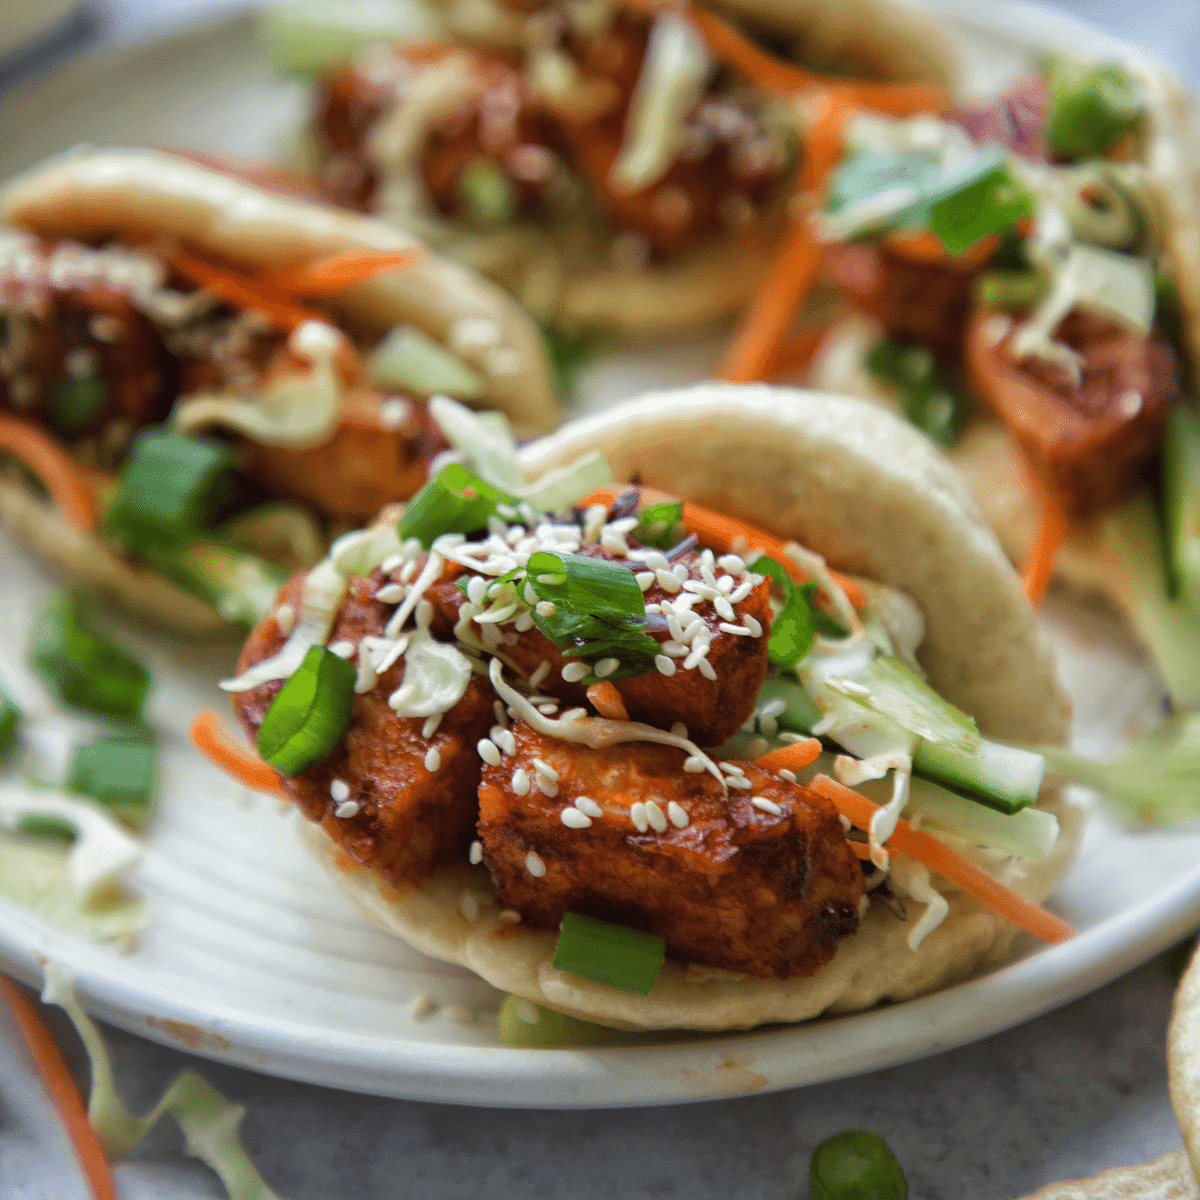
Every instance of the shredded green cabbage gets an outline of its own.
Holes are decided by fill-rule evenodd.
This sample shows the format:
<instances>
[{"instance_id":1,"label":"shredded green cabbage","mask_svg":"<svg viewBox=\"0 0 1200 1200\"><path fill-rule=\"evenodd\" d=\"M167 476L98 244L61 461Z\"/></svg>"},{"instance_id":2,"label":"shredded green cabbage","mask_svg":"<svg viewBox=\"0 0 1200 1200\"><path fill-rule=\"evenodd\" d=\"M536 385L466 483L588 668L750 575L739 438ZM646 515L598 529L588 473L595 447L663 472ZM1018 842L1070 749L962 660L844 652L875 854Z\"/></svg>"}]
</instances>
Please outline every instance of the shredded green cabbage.
<instances>
[{"instance_id":1,"label":"shredded green cabbage","mask_svg":"<svg viewBox=\"0 0 1200 1200\"><path fill-rule=\"evenodd\" d=\"M230 1102L193 1071L180 1074L150 1112L140 1119L127 1110L115 1091L110 1057L100 1032L81 1007L70 973L60 965L49 961L46 965L42 1001L63 1007L82 1040L91 1064L91 1085L87 1113L110 1161L128 1158L164 1114L173 1116L184 1135L186 1152L200 1159L221 1178L230 1200L279 1200L278 1195L265 1184L242 1144L238 1128L245 1109Z\"/></svg>"}]
</instances>

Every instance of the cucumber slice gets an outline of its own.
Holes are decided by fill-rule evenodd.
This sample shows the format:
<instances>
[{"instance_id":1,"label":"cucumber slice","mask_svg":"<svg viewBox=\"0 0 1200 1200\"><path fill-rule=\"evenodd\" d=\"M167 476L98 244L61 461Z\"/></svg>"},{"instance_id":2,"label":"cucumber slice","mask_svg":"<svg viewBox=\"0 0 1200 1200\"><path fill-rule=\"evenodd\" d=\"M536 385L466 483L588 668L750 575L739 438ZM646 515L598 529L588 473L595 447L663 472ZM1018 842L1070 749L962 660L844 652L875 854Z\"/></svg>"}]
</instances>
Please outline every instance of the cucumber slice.
<instances>
[{"instance_id":1,"label":"cucumber slice","mask_svg":"<svg viewBox=\"0 0 1200 1200\"><path fill-rule=\"evenodd\" d=\"M1180 603L1200 616L1200 418L1194 410L1180 406L1171 414L1164 437L1162 473L1167 562L1173 593Z\"/></svg>"},{"instance_id":2,"label":"cucumber slice","mask_svg":"<svg viewBox=\"0 0 1200 1200\"><path fill-rule=\"evenodd\" d=\"M914 754L913 767L915 773L970 796L976 801L1005 814L1013 814L1036 803L1046 768L1045 758L1037 753L1000 744L982 739L977 754L966 753L949 744L920 741Z\"/></svg>"},{"instance_id":3,"label":"cucumber slice","mask_svg":"<svg viewBox=\"0 0 1200 1200\"><path fill-rule=\"evenodd\" d=\"M811 735L813 727L822 719L822 713L803 686L796 679L783 675L766 677L759 691L756 707L760 709L774 700L783 700L786 708L775 716L778 728Z\"/></svg>"},{"instance_id":4,"label":"cucumber slice","mask_svg":"<svg viewBox=\"0 0 1200 1200\"><path fill-rule=\"evenodd\" d=\"M1148 492L1142 492L1127 503L1102 517L1103 534L1116 550L1127 579L1133 602L1134 622L1156 663L1176 707L1185 710L1200 707L1200 623L1195 612L1173 600L1169 594L1162 550L1163 542L1155 507Z\"/></svg>"},{"instance_id":5,"label":"cucumber slice","mask_svg":"<svg viewBox=\"0 0 1200 1200\"><path fill-rule=\"evenodd\" d=\"M1044 858L1056 843L1059 831L1058 821L1052 814L1035 808L1027 808L1010 815L1002 814L926 780L913 780L906 816L922 815L924 829L931 831L935 825L947 832L1004 853L1029 858Z\"/></svg>"},{"instance_id":6,"label":"cucumber slice","mask_svg":"<svg viewBox=\"0 0 1200 1200\"><path fill-rule=\"evenodd\" d=\"M423 332L411 326L398 326L389 332L370 355L367 365L371 380L380 386L407 390L416 395L427 397L440 394L462 399L476 399L484 393L483 381L447 349Z\"/></svg>"}]
</instances>

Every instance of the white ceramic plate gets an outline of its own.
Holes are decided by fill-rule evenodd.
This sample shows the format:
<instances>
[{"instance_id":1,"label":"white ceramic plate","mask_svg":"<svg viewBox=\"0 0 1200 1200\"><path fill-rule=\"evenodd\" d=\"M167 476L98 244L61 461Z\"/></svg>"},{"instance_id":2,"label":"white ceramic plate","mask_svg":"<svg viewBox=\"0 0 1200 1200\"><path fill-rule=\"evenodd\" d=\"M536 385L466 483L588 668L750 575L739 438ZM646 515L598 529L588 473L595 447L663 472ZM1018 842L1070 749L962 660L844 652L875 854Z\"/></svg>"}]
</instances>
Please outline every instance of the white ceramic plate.
<instances>
[{"instance_id":1,"label":"white ceramic plate","mask_svg":"<svg viewBox=\"0 0 1200 1200\"><path fill-rule=\"evenodd\" d=\"M235 647L180 647L161 637L113 625L155 671L151 718L165 732L162 801L138 884L151 901L151 926L136 952L125 957L64 933L0 900L0 960L32 983L45 956L69 965L92 1012L127 1029L230 1062L309 1082L400 1097L494 1105L583 1107L680 1102L800 1085L889 1066L983 1037L1082 995L1146 960L1200 924L1200 835L1195 830L1131 834L1098 817L1054 907L1081 930L1077 939L1050 949L1019 944L1022 957L973 981L920 1000L839 1019L722 1037L675 1036L599 1051L513 1051L499 1045L493 1025L500 995L467 972L426 959L366 925L300 850L278 804L237 788L190 750L183 732L195 711L220 699L214 683L232 664ZM0 112L0 177L78 142L190 145L254 157L276 152L303 111L302 88L273 79L258 55L250 21L238 17L144 45L90 56L10 99ZM1137 727L1153 724L1161 710L1160 687L1137 649L1114 621L1077 604L1055 599L1045 617L1077 705L1076 746L1088 754L1108 755ZM1111 55L1114 43L1061 17L1024 7L997 5L959 23L973 91L986 95L1018 72L1037 47L1068 44L1082 54ZM0 545L0 591L12 620L0 658L0 681L34 707L50 739L66 731L21 662L31 616L55 583L17 547ZM595 366L584 380L580 406L591 409L649 386L701 378L714 360L716 346L698 343L622 355ZM420 995L439 1006L423 1021L410 1014Z\"/></svg>"}]
</instances>

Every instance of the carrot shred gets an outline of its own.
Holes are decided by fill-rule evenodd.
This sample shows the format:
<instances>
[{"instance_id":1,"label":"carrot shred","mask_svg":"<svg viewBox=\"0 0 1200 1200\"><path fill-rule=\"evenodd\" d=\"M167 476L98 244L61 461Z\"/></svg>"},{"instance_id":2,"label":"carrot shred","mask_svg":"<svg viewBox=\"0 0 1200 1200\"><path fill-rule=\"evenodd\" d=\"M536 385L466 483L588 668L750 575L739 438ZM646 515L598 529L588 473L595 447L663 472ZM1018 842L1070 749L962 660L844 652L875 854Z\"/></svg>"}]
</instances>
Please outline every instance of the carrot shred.
<instances>
[{"instance_id":1,"label":"carrot shred","mask_svg":"<svg viewBox=\"0 0 1200 1200\"><path fill-rule=\"evenodd\" d=\"M734 552L744 557L755 549L779 561L793 580L800 583L810 582L809 578L786 552L786 542L736 518L731 518L685 500L682 507L682 521L689 532L696 534L700 541L722 552ZM596 504L611 505L620 495L629 490L631 485L611 484L594 491L578 503L584 508ZM832 569L830 574L843 590L854 608L863 608L866 603L866 594L856 581ZM642 486L641 490L643 503L656 503L673 499L668 493Z\"/></svg>"},{"instance_id":2,"label":"carrot shred","mask_svg":"<svg viewBox=\"0 0 1200 1200\"><path fill-rule=\"evenodd\" d=\"M847 839L847 844L854 855L861 860L866 861L871 861L871 853L869 844L865 842L861 842Z\"/></svg>"},{"instance_id":3,"label":"carrot shred","mask_svg":"<svg viewBox=\"0 0 1200 1200\"><path fill-rule=\"evenodd\" d=\"M586 693L588 700L602 717L618 721L629 721L629 716L622 697L613 683L605 680L587 686Z\"/></svg>"},{"instance_id":4,"label":"carrot shred","mask_svg":"<svg viewBox=\"0 0 1200 1200\"><path fill-rule=\"evenodd\" d=\"M851 80L822 74L784 62L763 50L724 19L697 5L664 5L651 0L626 0L626 6L651 16L661 11L682 11L697 28L715 58L744 75L752 82L768 90L788 94L819 88L825 88L843 94L854 103L896 116L906 116L921 112L944 111L949 107L949 94L939 85L915 83L893 83Z\"/></svg>"},{"instance_id":5,"label":"carrot shred","mask_svg":"<svg viewBox=\"0 0 1200 1200\"><path fill-rule=\"evenodd\" d=\"M755 760L757 766L777 773L784 769L797 771L809 766L819 757L823 746L818 738L810 738L771 751Z\"/></svg>"},{"instance_id":6,"label":"carrot shred","mask_svg":"<svg viewBox=\"0 0 1200 1200\"><path fill-rule=\"evenodd\" d=\"M803 329L792 338L779 346L768 364L765 374L768 379L775 380L794 373L806 371L817 354L823 342L833 326L834 322L826 322Z\"/></svg>"},{"instance_id":7,"label":"carrot shred","mask_svg":"<svg viewBox=\"0 0 1200 1200\"><path fill-rule=\"evenodd\" d=\"M1066 922L1033 904L999 882L965 857L926 833L913 830L908 822L901 818L886 845L890 851L906 854L956 885L1014 925L1049 943L1057 943L1074 936L1075 930ZM837 809L857 827L866 831L878 806L859 793L823 774L815 777L808 787L833 801Z\"/></svg>"},{"instance_id":8,"label":"carrot shred","mask_svg":"<svg viewBox=\"0 0 1200 1200\"><path fill-rule=\"evenodd\" d=\"M320 315L301 306L283 290L261 281L249 278L231 270L221 268L176 252L169 260L173 268L193 282L225 301L244 309L261 311L280 327L289 331L308 320L323 320Z\"/></svg>"},{"instance_id":9,"label":"carrot shred","mask_svg":"<svg viewBox=\"0 0 1200 1200\"><path fill-rule=\"evenodd\" d=\"M1024 590L1032 606L1036 609L1040 608L1052 578L1055 559L1066 537L1069 524L1065 514L1055 500L1043 489L1041 519L1032 553L1024 566L1023 575Z\"/></svg>"},{"instance_id":10,"label":"carrot shred","mask_svg":"<svg viewBox=\"0 0 1200 1200\"><path fill-rule=\"evenodd\" d=\"M41 429L29 422L15 417L0 416L0 451L10 454L24 465L44 484L56 506L67 522L80 531L93 533L99 524L99 508L95 497L86 480L71 456Z\"/></svg>"},{"instance_id":11,"label":"carrot shred","mask_svg":"<svg viewBox=\"0 0 1200 1200\"><path fill-rule=\"evenodd\" d=\"M234 741L218 715L212 710L204 710L194 718L190 731L190 737L195 748L215 765L238 781L252 789L272 794L284 799L289 798L281 785L278 773L256 755Z\"/></svg>"},{"instance_id":12,"label":"carrot shred","mask_svg":"<svg viewBox=\"0 0 1200 1200\"><path fill-rule=\"evenodd\" d=\"M0 989L10 1016L29 1052L47 1093L59 1114L72 1145L91 1194L95 1200L117 1200L115 1184L99 1138L89 1122L84 1104L56 1041L35 1007L13 981L0 974Z\"/></svg>"},{"instance_id":13,"label":"carrot shred","mask_svg":"<svg viewBox=\"0 0 1200 1200\"><path fill-rule=\"evenodd\" d=\"M424 254L423 248L415 247L409 250L392 252L376 251L348 252L321 259L301 267L267 273L257 277L256 282L291 295L311 297L321 297L333 294L385 272L411 268Z\"/></svg>"},{"instance_id":14,"label":"carrot shred","mask_svg":"<svg viewBox=\"0 0 1200 1200\"><path fill-rule=\"evenodd\" d=\"M960 255L951 255L939 236L929 229L918 234L892 234L885 239L889 250L911 262L932 265L942 265L952 263L957 267L964 270L982 265L992 258L1000 244L999 234L988 234Z\"/></svg>"},{"instance_id":15,"label":"carrot shred","mask_svg":"<svg viewBox=\"0 0 1200 1200\"><path fill-rule=\"evenodd\" d=\"M321 194L316 177L308 173L288 170L277 165L257 163L222 154L171 145L162 145L158 148L163 152L273 192L310 199L321 199Z\"/></svg>"}]
</instances>

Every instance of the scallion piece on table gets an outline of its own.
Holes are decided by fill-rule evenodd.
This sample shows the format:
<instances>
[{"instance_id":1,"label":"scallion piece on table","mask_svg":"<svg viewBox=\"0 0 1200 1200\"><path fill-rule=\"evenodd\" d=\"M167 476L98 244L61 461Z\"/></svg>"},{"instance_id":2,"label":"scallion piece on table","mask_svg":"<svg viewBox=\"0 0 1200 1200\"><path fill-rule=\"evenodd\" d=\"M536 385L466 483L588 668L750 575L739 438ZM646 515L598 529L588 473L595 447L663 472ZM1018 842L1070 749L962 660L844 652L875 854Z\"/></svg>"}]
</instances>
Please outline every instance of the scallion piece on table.
<instances>
[{"instance_id":1,"label":"scallion piece on table","mask_svg":"<svg viewBox=\"0 0 1200 1200\"><path fill-rule=\"evenodd\" d=\"M105 379L96 371L89 371L82 374L65 376L56 386L53 394L51 418L54 429L62 437L69 439L78 437L87 431L108 402L108 388Z\"/></svg>"},{"instance_id":2,"label":"scallion piece on table","mask_svg":"<svg viewBox=\"0 0 1200 1200\"><path fill-rule=\"evenodd\" d=\"M157 748L153 739L143 736L103 736L78 747L65 783L67 790L91 798L109 809L117 818L136 830L143 830L149 818L155 789Z\"/></svg>"},{"instance_id":3,"label":"scallion piece on table","mask_svg":"<svg viewBox=\"0 0 1200 1200\"><path fill-rule=\"evenodd\" d=\"M283 775L294 778L334 750L349 727L357 672L354 666L322 645L309 650L302 664L278 692L267 711L258 732L257 745L261 757Z\"/></svg>"},{"instance_id":4,"label":"scallion piece on table","mask_svg":"<svg viewBox=\"0 0 1200 1200\"><path fill-rule=\"evenodd\" d=\"M401 541L415 537L428 549L440 535L451 533L468 534L486 528L489 517L495 514L498 503L515 507L520 503L516 498L496 488L460 464L452 463L446 466L408 502L398 524L397 531Z\"/></svg>"},{"instance_id":5,"label":"scallion piece on table","mask_svg":"<svg viewBox=\"0 0 1200 1200\"><path fill-rule=\"evenodd\" d=\"M213 439L182 435L154 429L144 432L135 440L123 467L115 494L106 515L106 531L129 547L140 552L164 546L176 546L193 540L214 528L230 512L239 494L231 448Z\"/></svg>"},{"instance_id":6,"label":"scallion piece on table","mask_svg":"<svg viewBox=\"0 0 1200 1200\"><path fill-rule=\"evenodd\" d=\"M644 996L648 995L665 962L665 942L661 937L569 911L563 917L553 963L554 968Z\"/></svg>"},{"instance_id":7,"label":"scallion piece on table","mask_svg":"<svg viewBox=\"0 0 1200 1200\"><path fill-rule=\"evenodd\" d=\"M0 763L8 758L16 747L20 730L21 712L7 694L0 690Z\"/></svg>"},{"instance_id":8,"label":"scallion piece on table","mask_svg":"<svg viewBox=\"0 0 1200 1200\"><path fill-rule=\"evenodd\" d=\"M1051 62L1045 78L1050 100L1050 111L1046 134L1048 145L1056 158L1073 160L1103 156L1124 136L1136 129L1144 113L1144 97L1140 84L1127 72L1115 64L1087 65L1056 57Z\"/></svg>"},{"instance_id":9,"label":"scallion piece on table","mask_svg":"<svg viewBox=\"0 0 1200 1200\"><path fill-rule=\"evenodd\" d=\"M668 550L680 541L680 528L682 521L682 501L664 501L644 506L639 514L639 523L634 535L645 545L662 550Z\"/></svg>"},{"instance_id":10,"label":"scallion piece on table","mask_svg":"<svg viewBox=\"0 0 1200 1200\"><path fill-rule=\"evenodd\" d=\"M909 1194L907 1182L901 1166L886 1141L875 1132L865 1129L855 1129L837 1134L821 1143L813 1153L810 1169L811 1200L906 1200Z\"/></svg>"},{"instance_id":11,"label":"scallion piece on table","mask_svg":"<svg viewBox=\"0 0 1200 1200\"><path fill-rule=\"evenodd\" d=\"M617 658L618 667L604 676L613 681L645 674L654 669L654 657L661 652L659 644L645 633L645 602L633 572L628 567L582 555L541 551L532 555L527 566L526 584L541 601L553 606L551 611L540 604L533 609L534 625L557 646L592 663L604 658Z\"/></svg>"},{"instance_id":12,"label":"scallion piece on table","mask_svg":"<svg viewBox=\"0 0 1200 1200\"><path fill-rule=\"evenodd\" d=\"M31 639L30 654L32 665L54 689L62 701L69 706L102 716L131 721L140 720L151 677L146 668L128 652L104 638L88 624L81 598L73 593L61 593L45 607L35 623Z\"/></svg>"}]
</instances>

